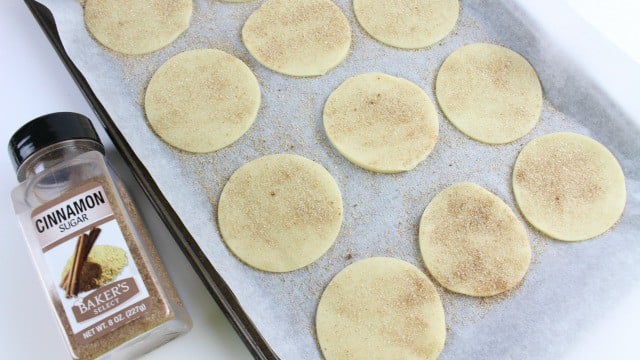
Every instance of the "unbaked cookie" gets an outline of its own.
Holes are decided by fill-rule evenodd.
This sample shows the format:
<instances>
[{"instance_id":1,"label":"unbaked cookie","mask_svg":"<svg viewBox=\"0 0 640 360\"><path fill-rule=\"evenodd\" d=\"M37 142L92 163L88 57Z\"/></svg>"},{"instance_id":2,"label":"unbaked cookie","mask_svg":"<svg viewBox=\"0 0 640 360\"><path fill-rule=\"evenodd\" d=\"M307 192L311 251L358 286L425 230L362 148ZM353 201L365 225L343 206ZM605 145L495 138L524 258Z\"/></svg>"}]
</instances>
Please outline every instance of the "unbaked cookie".
<instances>
[{"instance_id":1,"label":"unbaked cookie","mask_svg":"<svg viewBox=\"0 0 640 360\"><path fill-rule=\"evenodd\" d=\"M146 91L145 100L145 109L148 121L155 133L172 146L189 152L200 153L212 152L227 146L234 142L248 130L256 117L261 101L260 89L256 78L249 68L239 59L220 50L208 49L201 49L181 53L171 58L160 67L153 76Z\"/></svg>"},{"instance_id":2,"label":"unbaked cookie","mask_svg":"<svg viewBox=\"0 0 640 360\"><path fill-rule=\"evenodd\" d=\"M274 71L288 75L304 77L322 75L342 62L347 56L351 42L351 30L347 19L338 7L331 0L267 0L248 18L242 30L242 39L249 52L264 66Z\"/></svg>"},{"instance_id":3,"label":"unbaked cookie","mask_svg":"<svg viewBox=\"0 0 640 360\"><path fill-rule=\"evenodd\" d=\"M412 169L428 155L435 145L438 135L438 118L434 105L422 89L410 81L380 73L369 73L346 79L329 97L324 108L324 126L329 140L343 156L355 164L368 170L384 173L395 173Z\"/></svg>"},{"instance_id":4,"label":"unbaked cookie","mask_svg":"<svg viewBox=\"0 0 640 360\"><path fill-rule=\"evenodd\" d=\"M542 106L542 91L538 77L534 69L522 56L511 50L497 45L481 43L477 43L462 47L454 52L445 60L438 73L436 81L436 97L446 117L462 132L473 139L490 144L499 144L508 143L518 139L532 130L540 118Z\"/></svg>"},{"instance_id":5,"label":"unbaked cookie","mask_svg":"<svg viewBox=\"0 0 640 360\"><path fill-rule=\"evenodd\" d=\"M121 53L133 55L146 54L160 49L171 43L188 28L192 12L192 0L86 0L84 7L84 19L87 28L96 40L108 48Z\"/></svg>"},{"instance_id":6,"label":"unbaked cookie","mask_svg":"<svg viewBox=\"0 0 640 360\"><path fill-rule=\"evenodd\" d=\"M317 309L316 320L317 337L323 354L327 360L342 359L436 359L444 347L446 332L444 312L440 298L433 285L426 275L409 263L394 258L376 257L362 260L348 266L336 275L323 292Z\"/></svg>"},{"instance_id":7,"label":"unbaked cookie","mask_svg":"<svg viewBox=\"0 0 640 360\"><path fill-rule=\"evenodd\" d=\"M516 201L526 219L535 227L552 238L568 241L578 241L595 237L610 229L619 219L625 207L626 195L624 174L616 159L603 145L592 139L582 135L564 132L546 135L533 140L523 148L516 161L513 172L513 188Z\"/></svg>"},{"instance_id":8,"label":"unbaked cookie","mask_svg":"<svg viewBox=\"0 0 640 360\"><path fill-rule=\"evenodd\" d=\"M355 16L360 24L373 38L387 45L405 49L415 49L427 47L443 39L455 26L459 13L459 0L354 0L353 4Z\"/></svg>"},{"instance_id":9,"label":"unbaked cookie","mask_svg":"<svg viewBox=\"0 0 640 360\"><path fill-rule=\"evenodd\" d=\"M523 224L518 220L511 210L500 198L481 187L471 183L461 183L449 187L434 197L425 210L420 223L419 238L421 253L427 268L433 277L443 286L451 291L473 296L492 296L506 291L516 286L523 278L528 269L531 258L531 249Z\"/></svg>"},{"instance_id":10,"label":"unbaked cookie","mask_svg":"<svg viewBox=\"0 0 640 360\"><path fill-rule=\"evenodd\" d=\"M343 208L340 190L331 175L318 163L297 155L278 154L263 157L248 163L237 170L228 181L221 194L218 206L218 220L222 237L229 248L236 256L249 265L261 270L273 272L288 272L304 267L321 257L332 245L338 234L341 225Z\"/></svg>"}]
</instances>

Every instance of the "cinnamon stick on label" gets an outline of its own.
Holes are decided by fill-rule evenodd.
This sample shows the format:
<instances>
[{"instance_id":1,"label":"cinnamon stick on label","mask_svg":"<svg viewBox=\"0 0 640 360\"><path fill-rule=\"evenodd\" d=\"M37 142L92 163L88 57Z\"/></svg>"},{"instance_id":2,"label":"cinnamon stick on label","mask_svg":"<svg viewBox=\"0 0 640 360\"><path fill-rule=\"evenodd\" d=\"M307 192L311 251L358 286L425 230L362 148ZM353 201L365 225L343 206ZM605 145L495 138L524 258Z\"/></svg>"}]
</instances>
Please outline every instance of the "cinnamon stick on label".
<instances>
[{"instance_id":1,"label":"cinnamon stick on label","mask_svg":"<svg viewBox=\"0 0 640 360\"><path fill-rule=\"evenodd\" d=\"M86 234L82 234L78 239L75 250L72 264L71 268L69 272L69 280L67 284L66 291L66 297L68 298L72 297L74 290L74 281L77 281L78 275L77 277L76 270L82 254L82 249L86 238Z\"/></svg>"},{"instance_id":2,"label":"cinnamon stick on label","mask_svg":"<svg viewBox=\"0 0 640 360\"><path fill-rule=\"evenodd\" d=\"M81 242L81 247L80 256L76 267L73 273L71 280L72 296L75 297L79 294L79 284L81 276L81 271L84 266L85 261L84 254L86 250L88 239L88 235L83 235Z\"/></svg>"},{"instance_id":3,"label":"cinnamon stick on label","mask_svg":"<svg viewBox=\"0 0 640 360\"><path fill-rule=\"evenodd\" d=\"M87 243L83 252L82 251L83 267L86 262L93 246L97 240L98 237L101 232L101 229L96 227L92 227L88 235ZM60 286L64 289L67 290L69 283L71 272L71 268L64 276ZM82 271L80 268L80 275ZM74 254L74 260L75 258L75 252Z\"/></svg>"},{"instance_id":4,"label":"cinnamon stick on label","mask_svg":"<svg viewBox=\"0 0 640 360\"><path fill-rule=\"evenodd\" d=\"M88 235L88 241L86 249L84 252L83 256L86 262L86 260L91 250L101 232L101 229L96 227L92 227Z\"/></svg>"}]
</instances>

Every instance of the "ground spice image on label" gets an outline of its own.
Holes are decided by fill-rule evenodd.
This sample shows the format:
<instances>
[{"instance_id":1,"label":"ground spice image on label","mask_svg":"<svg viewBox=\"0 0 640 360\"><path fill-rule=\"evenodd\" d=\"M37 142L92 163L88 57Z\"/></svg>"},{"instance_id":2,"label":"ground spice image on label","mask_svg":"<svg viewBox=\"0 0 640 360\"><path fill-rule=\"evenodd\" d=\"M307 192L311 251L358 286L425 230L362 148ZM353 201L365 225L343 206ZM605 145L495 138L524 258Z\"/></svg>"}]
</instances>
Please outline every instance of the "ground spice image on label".
<instances>
[{"instance_id":1,"label":"ground spice image on label","mask_svg":"<svg viewBox=\"0 0 640 360\"><path fill-rule=\"evenodd\" d=\"M62 280L61 287L66 291L66 298L76 297L80 291L80 277L89 253L91 250L101 232L101 229L96 227L92 227L88 234L81 234L77 240L75 250L70 262L69 269Z\"/></svg>"},{"instance_id":2,"label":"ground spice image on label","mask_svg":"<svg viewBox=\"0 0 640 360\"><path fill-rule=\"evenodd\" d=\"M123 269L128 263L125 250L114 246L104 245L96 245L91 249L79 275L79 292L86 292L100 287L116 279ZM71 257L63 270L61 287L64 288L65 282L67 278L73 262L73 257Z\"/></svg>"}]
</instances>

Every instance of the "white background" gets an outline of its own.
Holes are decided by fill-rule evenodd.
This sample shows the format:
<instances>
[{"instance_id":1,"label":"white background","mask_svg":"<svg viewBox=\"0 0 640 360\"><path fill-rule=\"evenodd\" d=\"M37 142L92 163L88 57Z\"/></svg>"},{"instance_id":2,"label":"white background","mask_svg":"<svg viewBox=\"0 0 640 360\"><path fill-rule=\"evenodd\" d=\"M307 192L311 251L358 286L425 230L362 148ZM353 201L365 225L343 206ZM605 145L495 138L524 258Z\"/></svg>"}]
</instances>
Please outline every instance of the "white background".
<instances>
[{"instance_id":1,"label":"white background","mask_svg":"<svg viewBox=\"0 0 640 360\"><path fill-rule=\"evenodd\" d=\"M0 1L0 148L5 149L10 136L25 122L43 114L59 111L74 111L96 118L22 1ZM8 155L0 150L0 228L2 232L0 258L0 341L1 357L16 359L66 359L67 354L37 276L10 205L10 191L17 183ZM107 145L108 158L126 183L149 227L161 256L193 319L194 327L191 332L148 354L145 359L250 359L250 355L169 234L109 141L107 136L100 127L102 141ZM557 29L562 28L562 21L558 19L558 3L562 11L576 11L624 51L619 54L620 59L633 58L640 70L640 24L637 20L640 13L640 2L636 0L542 0L533 2L522 1L538 13L549 16L549 24ZM640 332L640 287L614 309L602 309L607 318L575 342L565 359L640 359L640 348L637 343ZM625 102L631 106L640 99L640 86L621 76L605 76L616 69L617 64L609 63L607 68L597 68L600 82L616 98L625 98ZM589 41L574 29L561 29L568 43L588 49ZM589 62L593 59L585 59L583 65L589 68Z\"/></svg>"}]
</instances>

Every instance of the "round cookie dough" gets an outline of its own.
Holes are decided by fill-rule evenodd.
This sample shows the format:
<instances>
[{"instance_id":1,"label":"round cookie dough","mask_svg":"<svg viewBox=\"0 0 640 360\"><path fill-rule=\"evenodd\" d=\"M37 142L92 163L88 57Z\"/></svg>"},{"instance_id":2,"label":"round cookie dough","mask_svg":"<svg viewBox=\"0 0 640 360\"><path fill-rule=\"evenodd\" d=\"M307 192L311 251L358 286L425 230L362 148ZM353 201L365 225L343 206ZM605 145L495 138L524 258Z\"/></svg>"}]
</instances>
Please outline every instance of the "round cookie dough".
<instances>
[{"instance_id":1,"label":"round cookie dough","mask_svg":"<svg viewBox=\"0 0 640 360\"><path fill-rule=\"evenodd\" d=\"M399 48L408 49L417 49L427 47L443 39L454 27L457 21L459 13L459 0L354 0L353 5L356 18L365 31L377 40L385 44Z\"/></svg>"},{"instance_id":2,"label":"round cookie dough","mask_svg":"<svg viewBox=\"0 0 640 360\"><path fill-rule=\"evenodd\" d=\"M411 170L431 152L437 140L438 134L438 119L435 107L422 89L410 81L380 73L368 73L349 78L338 87L329 97L324 108L324 127L330 141L338 151L350 161L367 170L384 173L394 173Z\"/></svg>"},{"instance_id":3,"label":"round cookie dough","mask_svg":"<svg viewBox=\"0 0 640 360\"><path fill-rule=\"evenodd\" d=\"M220 50L208 49L201 49L181 53L171 58L160 67L153 76L147 88L145 99L145 109L148 121L155 133L172 146L189 152L200 153L212 152L232 144L248 130L256 117L260 105L261 97L258 81L249 68L239 59Z\"/></svg>"},{"instance_id":4,"label":"round cookie dough","mask_svg":"<svg viewBox=\"0 0 640 360\"><path fill-rule=\"evenodd\" d=\"M97 41L108 48L121 53L132 55L146 54L160 49L171 43L188 28L192 12L192 0L86 0L84 7L84 19L87 28Z\"/></svg>"},{"instance_id":5,"label":"round cookie dough","mask_svg":"<svg viewBox=\"0 0 640 360\"><path fill-rule=\"evenodd\" d=\"M222 237L231 251L244 262L257 269L273 272L287 272L301 268L317 260L330 248L337 236L341 225L343 208L340 190L331 175L318 163L296 155L279 154L266 156L250 162L237 170L228 181L221 194L218 207L218 220Z\"/></svg>"},{"instance_id":6,"label":"round cookie dough","mask_svg":"<svg viewBox=\"0 0 640 360\"><path fill-rule=\"evenodd\" d=\"M331 0L267 0L248 18L242 30L242 39L249 52L264 66L274 71L293 76L305 77L322 75L342 62L347 56L351 41L351 30L347 19L338 7Z\"/></svg>"},{"instance_id":7,"label":"round cookie dough","mask_svg":"<svg viewBox=\"0 0 640 360\"><path fill-rule=\"evenodd\" d=\"M476 43L459 48L448 57L439 70L436 81L436 97L444 113L454 126L471 138L489 144L502 144L514 141L531 131L540 118L542 106L542 89L535 70L522 56L511 50L497 45L481 43Z\"/></svg>"},{"instance_id":8,"label":"round cookie dough","mask_svg":"<svg viewBox=\"0 0 640 360\"><path fill-rule=\"evenodd\" d=\"M516 201L525 218L540 231L553 238L566 241L578 241L592 238L603 233L615 225L624 210L626 199L625 181L623 171L614 156L600 143L586 136L566 132L546 135L533 140L523 148L516 161L513 172L513 189Z\"/></svg>"},{"instance_id":9,"label":"round cookie dough","mask_svg":"<svg viewBox=\"0 0 640 360\"><path fill-rule=\"evenodd\" d=\"M435 288L427 276L411 264L394 258L376 257L359 261L346 267L333 278L322 294L317 310L316 319L316 328L319 345L326 360L343 359L436 359L444 347L446 332L444 312L440 298Z\"/></svg>"},{"instance_id":10,"label":"round cookie dough","mask_svg":"<svg viewBox=\"0 0 640 360\"><path fill-rule=\"evenodd\" d=\"M419 239L422 256L426 266L433 277L444 287L455 292L477 297L493 296L513 288L520 283L528 269L531 259L531 249L524 227L511 210L500 198L481 187L471 183L460 183L447 188L434 197L427 207L420 222Z\"/></svg>"}]
</instances>

